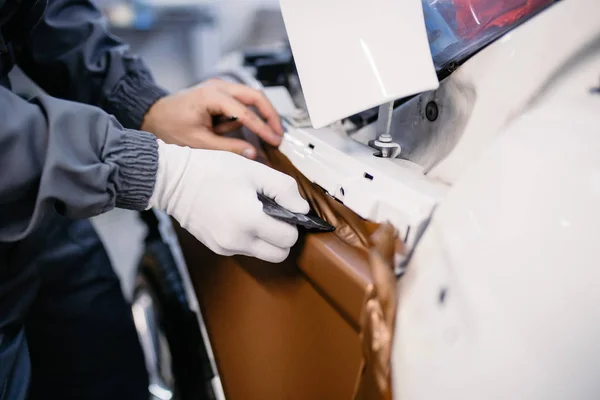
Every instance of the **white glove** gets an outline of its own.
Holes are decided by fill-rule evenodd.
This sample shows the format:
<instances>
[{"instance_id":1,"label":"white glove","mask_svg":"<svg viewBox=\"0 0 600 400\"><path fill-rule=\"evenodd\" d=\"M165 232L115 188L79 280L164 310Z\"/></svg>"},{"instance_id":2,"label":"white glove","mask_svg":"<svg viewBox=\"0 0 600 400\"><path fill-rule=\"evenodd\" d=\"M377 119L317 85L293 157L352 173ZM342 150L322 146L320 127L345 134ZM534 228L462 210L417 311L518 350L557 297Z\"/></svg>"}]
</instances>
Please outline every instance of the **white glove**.
<instances>
[{"instance_id":1,"label":"white glove","mask_svg":"<svg viewBox=\"0 0 600 400\"><path fill-rule=\"evenodd\" d=\"M300 196L295 179L259 163L229 152L194 149L167 144L159 140L159 156L157 177L154 191L148 206L165 211L174 218L195 237L214 252L221 255L244 255L251 256L270 262L281 262L286 259L291 248L298 239L298 232L295 226L277 220L265 214L256 193L263 193L288 210L298 213L307 213L310 205Z\"/></svg>"}]
</instances>

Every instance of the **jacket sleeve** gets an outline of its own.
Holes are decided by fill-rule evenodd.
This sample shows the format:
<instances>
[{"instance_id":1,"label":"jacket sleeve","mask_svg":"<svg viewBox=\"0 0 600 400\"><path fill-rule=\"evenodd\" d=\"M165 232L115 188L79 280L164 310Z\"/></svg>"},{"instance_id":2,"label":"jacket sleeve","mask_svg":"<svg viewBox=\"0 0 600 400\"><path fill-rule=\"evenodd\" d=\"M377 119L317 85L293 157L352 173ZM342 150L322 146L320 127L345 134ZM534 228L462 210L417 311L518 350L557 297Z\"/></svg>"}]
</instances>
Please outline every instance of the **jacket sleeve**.
<instances>
[{"instance_id":1,"label":"jacket sleeve","mask_svg":"<svg viewBox=\"0 0 600 400\"><path fill-rule=\"evenodd\" d=\"M91 0L49 0L45 14L23 46L17 52L17 63L39 86L52 96L97 106L116 117L126 128L139 129L145 114L152 104L168 93L156 85L149 71L140 58L133 54L128 46L122 41L109 33L106 18Z\"/></svg>"},{"instance_id":2,"label":"jacket sleeve","mask_svg":"<svg viewBox=\"0 0 600 400\"><path fill-rule=\"evenodd\" d=\"M0 242L10 242L22 239L50 212L57 212L71 218L87 218L107 211L115 207L141 210L146 207L154 187L158 156L156 139L149 133L126 130L112 117L95 107L43 96L29 102L0 86Z\"/></svg>"}]
</instances>

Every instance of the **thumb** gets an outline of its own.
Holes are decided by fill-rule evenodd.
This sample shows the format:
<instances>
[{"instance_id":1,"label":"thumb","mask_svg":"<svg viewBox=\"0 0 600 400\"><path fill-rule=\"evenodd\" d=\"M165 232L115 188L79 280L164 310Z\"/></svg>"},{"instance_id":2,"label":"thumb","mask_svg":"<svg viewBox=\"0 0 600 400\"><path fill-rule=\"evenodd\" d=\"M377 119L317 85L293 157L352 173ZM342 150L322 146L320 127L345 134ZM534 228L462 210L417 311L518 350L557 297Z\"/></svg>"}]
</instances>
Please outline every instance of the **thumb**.
<instances>
[{"instance_id":1,"label":"thumb","mask_svg":"<svg viewBox=\"0 0 600 400\"><path fill-rule=\"evenodd\" d=\"M210 135L202 135L198 145L192 147L195 147L212 150L219 150L231 152L253 160L257 158L257 151L252 145L245 141L240 139L218 136L211 132Z\"/></svg>"},{"instance_id":2,"label":"thumb","mask_svg":"<svg viewBox=\"0 0 600 400\"><path fill-rule=\"evenodd\" d=\"M297 182L291 177L287 175L261 164L257 164L259 171L256 178L256 183L260 192L276 201L279 205L292 212L305 214L309 212L310 208L308 203L299 193Z\"/></svg>"}]
</instances>

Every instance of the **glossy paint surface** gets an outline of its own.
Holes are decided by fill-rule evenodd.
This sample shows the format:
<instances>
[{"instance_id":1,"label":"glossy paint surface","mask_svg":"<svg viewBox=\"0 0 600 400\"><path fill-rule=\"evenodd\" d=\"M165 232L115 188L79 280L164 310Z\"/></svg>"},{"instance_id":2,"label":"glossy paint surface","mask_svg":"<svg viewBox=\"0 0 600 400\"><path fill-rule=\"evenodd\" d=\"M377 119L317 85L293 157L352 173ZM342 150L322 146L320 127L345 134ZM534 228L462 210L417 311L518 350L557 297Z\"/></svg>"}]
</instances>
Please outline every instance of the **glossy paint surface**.
<instances>
[{"instance_id":1,"label":"glossy paint surface","mask_svg":"<svg viewBox=\"0 0 600 400\"><path fill-rule=\"evenodd\" d=\"M596 343L600 332L600 296L597 291L600 273L600 125L596 116L600 101L579 105L579 109L562 104L548 105L526 114L495 140L441 202L401 281L393 359L395 399L409 400L442 398L447 399L595 399L600 397L596 374L600 367L600 350Z\"/></svg>"},{"instance_id":2,"label":"glossy paint surface","mask_svg":"<svg viewBox=\"0 0 600 400\"><path fill-rule=\"evenodd\" d=\"M319 128L360 111L410 95L437 88L438 83L429 48L420 0L372 0L367 2L362 0L281 0L281 8L313 127Z\"/></svg>"}]
</instances>

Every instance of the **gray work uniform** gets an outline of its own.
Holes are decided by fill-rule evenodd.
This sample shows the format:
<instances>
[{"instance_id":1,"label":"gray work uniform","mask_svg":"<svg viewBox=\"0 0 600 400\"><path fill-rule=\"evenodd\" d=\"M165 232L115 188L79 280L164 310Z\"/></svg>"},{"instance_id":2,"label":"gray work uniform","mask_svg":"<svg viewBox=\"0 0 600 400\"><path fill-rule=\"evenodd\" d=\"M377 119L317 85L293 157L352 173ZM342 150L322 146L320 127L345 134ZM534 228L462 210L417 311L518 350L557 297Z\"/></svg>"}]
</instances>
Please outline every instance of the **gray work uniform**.
<instances>
[{"instance_id":1,"label":"gray work uniform","mask_svg":"<svg viewBox=\"0 0 600 400\"><path fill-rule=\"evenodd\" d=\"M166 93L155 85L146 67L121 41L108 33L101 13L90 0L0 0L0 400L34 398L89 399L148 399L143 359L131 317L103 247L87 218L117 207L139 210L146 208L154 186L157 165L157 141L151 134L137 131L147 110L158 99ZM47 93L28 100L13 92L7 75L15 63Z\"/></svg>"}]
</instances>

